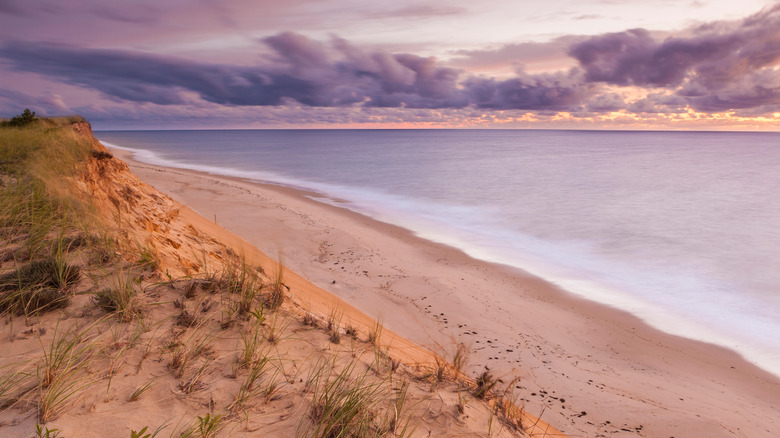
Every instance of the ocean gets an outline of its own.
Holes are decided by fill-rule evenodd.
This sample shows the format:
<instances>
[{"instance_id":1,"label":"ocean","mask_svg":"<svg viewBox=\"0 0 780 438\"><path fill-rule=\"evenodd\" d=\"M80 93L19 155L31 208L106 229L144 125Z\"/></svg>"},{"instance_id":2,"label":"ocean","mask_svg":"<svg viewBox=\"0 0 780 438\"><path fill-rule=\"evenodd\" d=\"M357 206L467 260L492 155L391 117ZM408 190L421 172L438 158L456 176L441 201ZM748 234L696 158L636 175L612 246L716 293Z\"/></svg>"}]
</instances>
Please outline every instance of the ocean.
<instances>
[{"instance_id":1,"label":"ocean","mask_svg":"<svg viewBox=\"0 0 780 438\"><path fill-rule=\"evenodd\" d=\"M239 177L315 191L319 201L332 203L411 230L421 237L459 248L475 258L517 267L553 282L574 294L630 312L666 332L727 347L780 377L780 133L506 130L202 130L196 131L99 131L95 135L108 146L132 149L139 161Z\"/></svg>"}]
</instances>

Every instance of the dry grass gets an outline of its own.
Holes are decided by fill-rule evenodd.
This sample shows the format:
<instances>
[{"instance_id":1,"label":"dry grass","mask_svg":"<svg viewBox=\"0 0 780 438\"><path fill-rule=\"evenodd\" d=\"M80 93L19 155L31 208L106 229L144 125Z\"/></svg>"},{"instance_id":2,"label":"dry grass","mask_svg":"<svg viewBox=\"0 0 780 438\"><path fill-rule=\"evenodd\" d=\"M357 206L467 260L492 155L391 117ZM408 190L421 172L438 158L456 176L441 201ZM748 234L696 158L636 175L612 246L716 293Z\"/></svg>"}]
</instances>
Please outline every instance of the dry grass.
<instances>
[{"instance_id":1,"label":"dry grass","mask_svg":"<svg viewBox=\"0 0 780 438\"><path fill-rule=\"evenodd\" d=\"M269 285L269 292L264 295L264 305L272 311L279 309L282 305L285 297L285 290L287 287L284 283L284 268L280 260L274 267L271 283Z\"/></svg>"}]
</instances>

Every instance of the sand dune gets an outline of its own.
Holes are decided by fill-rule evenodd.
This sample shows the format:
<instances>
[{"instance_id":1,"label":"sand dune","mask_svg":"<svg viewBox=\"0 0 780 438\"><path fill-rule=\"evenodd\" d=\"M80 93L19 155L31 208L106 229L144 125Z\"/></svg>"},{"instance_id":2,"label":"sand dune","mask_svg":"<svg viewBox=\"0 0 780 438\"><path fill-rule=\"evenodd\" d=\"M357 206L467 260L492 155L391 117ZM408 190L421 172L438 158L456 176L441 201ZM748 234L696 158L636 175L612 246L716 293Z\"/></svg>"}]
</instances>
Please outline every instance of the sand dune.
<instances>
[{"instance_id":1,"label":"sand dune","mask_svg":"<svg viewBox=\"0 0 780 438\"><path fill-rule=\"evenodd\" d=\"M479 436L565 436L521 407L517 381L486 378L476 382L462 373L460 360L449 365L441 356L401 336L218 225L139 180L122 161L112 157L91 137L88 123L74 125L91 150L74 178L49 182L73 203L88 206L81 218L65 221L65 234L54 228L43 231L40 257L29 253L30 233L14 232L0 250L0 304L4 314L0 331L0 436L170 436L174 437L271 436ZM9 304L15 290L35 294L39 285L20 273L46 258L49 244L70 274L53 290L57 306Z\"/></svg>"}]
</instances>

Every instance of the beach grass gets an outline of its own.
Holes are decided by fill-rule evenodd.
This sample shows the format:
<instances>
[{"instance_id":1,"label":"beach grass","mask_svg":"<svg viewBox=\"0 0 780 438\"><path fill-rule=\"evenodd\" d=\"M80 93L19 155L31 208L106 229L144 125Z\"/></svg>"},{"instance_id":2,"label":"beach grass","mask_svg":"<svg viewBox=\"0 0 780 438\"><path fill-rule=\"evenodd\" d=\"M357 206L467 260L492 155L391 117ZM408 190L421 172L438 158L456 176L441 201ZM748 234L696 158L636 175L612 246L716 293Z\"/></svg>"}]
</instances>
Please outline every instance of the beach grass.
<instances>
[{"instance_id":1,"label":"beach grass","mask_svg":"<svg viewBox=\"0 0 780 438\"><path fill-rule=\"evenodd\" d=\"M139 316L141 311L136 302L138 293L137 288L137 280L130 270L118 269L110 279L106 287L95 292L92 296L92 300L96 306L108 313L116 314L120 320L125 322L130 321Z\"/></svg>"},{"instance_id":2,"label":"beach grass","mask_svg":"<svg viewBox=\"0 0 780 438\"><path fill-rule=\"evenodd\" d=\"M334 371L333 362L323 361L315 367L315 371L310 379L312 390L312 400L309 414L311 422L299 430L299 436L323 437L344 436L370 436L372 431L376 429L375 416L379 406L389 397L385 386L371 378L368 373L359 371L356 362L352 362L339 371Z\"/></svg>"},{"instance_id":3,"label":"beach grass","mask_svg":"<svg viewBox=\"0 0 780 438\"><path fill-rule=\"evenodd\" d=\"M90 203L74 195L70 182L89 157L92 145L88 139L74 131L71 119L41 119L22 127L7 127L0 129L0 210L0 238L13 241L24 236L24 258L32 260L50 245L47 238L53 230L63 230L65 235L69 231L83 229L93 216Z\"/></svg>"}]
</instances>

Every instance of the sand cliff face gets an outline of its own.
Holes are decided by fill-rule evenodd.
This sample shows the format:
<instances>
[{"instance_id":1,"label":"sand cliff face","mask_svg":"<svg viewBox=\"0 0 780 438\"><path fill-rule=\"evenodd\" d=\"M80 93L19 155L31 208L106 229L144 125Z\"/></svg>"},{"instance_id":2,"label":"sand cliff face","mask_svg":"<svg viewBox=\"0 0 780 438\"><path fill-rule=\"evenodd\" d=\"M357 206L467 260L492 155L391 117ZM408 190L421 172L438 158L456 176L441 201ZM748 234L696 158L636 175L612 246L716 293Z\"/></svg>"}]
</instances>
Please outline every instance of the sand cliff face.
<instances>
[{"instance_id":1,"label":"sand cliff face","mask_svg":"<svg viewBox=\"0 0 780 438\"><path fill-rule=\"evenodd\" d=\"M74 124L74 129L89 139L96 153L87 162L76 184L77 189L94 205L99 219L105 225L118 231L124 245L150 252L159 257L162 270L175 277L192 275L198 272L204 256L219 261L223 259L227 249L206 233L180 217L181 206L132 174L125 163L109 155L103 145L93 137L88 122Z\"/></svg>"},{"instance_id":2,"label":"sand cliff face","mask_svg":"<svg viewBox=\"0 0 780 438\"><path fill-rule=\"evenodd\" d=\"M94 151L101 152L107 152L106 148L94 137L91 127L91 123L84 121L72 123L72 129L88 140Z\"/></svg>"}]
</instances>

